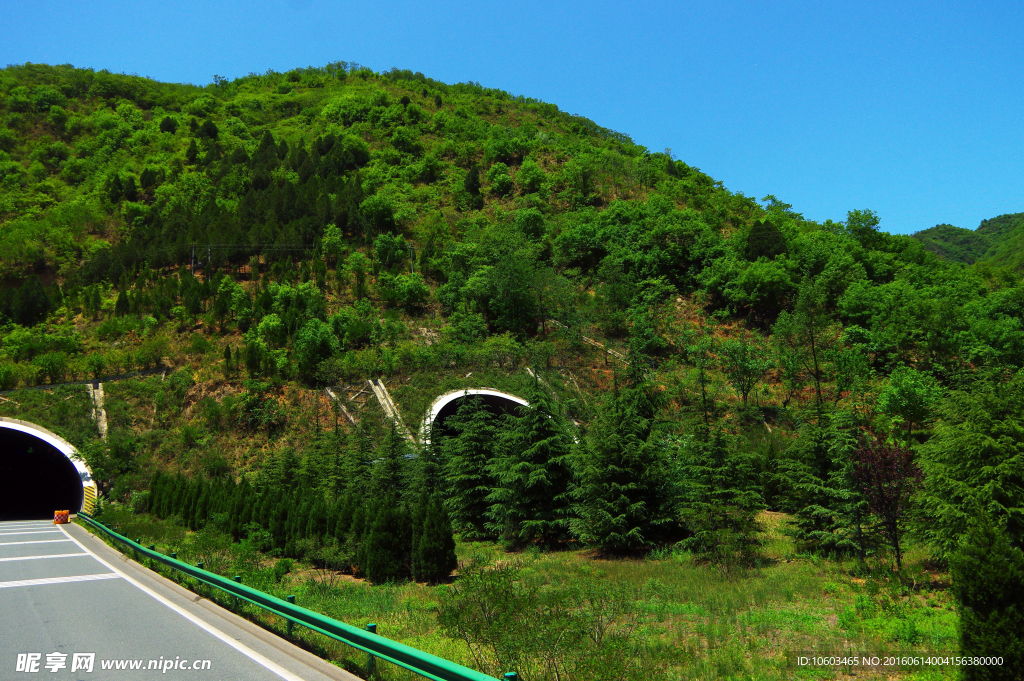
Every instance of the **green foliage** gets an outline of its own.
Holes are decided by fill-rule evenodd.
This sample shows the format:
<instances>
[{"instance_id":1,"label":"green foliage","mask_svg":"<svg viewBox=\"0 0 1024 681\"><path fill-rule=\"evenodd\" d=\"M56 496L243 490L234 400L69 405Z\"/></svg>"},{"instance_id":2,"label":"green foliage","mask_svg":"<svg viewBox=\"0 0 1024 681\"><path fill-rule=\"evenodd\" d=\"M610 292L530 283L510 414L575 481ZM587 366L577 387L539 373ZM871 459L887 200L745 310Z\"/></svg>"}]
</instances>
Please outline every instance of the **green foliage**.
<instances>
[{"instance_id":1,"label":"green foliage","mask_svg":"<svg viewBox=\"0 0 1024 681\"><path fill-rule=\"evenodd\" d=\"M918 531L941 556L947 557L956 551L961 539L975 523L977 518L987 516L1002 527L1012 541L1019 542L1024 535L1024 477L1020 472L1024 464L1022 406L1024 402L1024 377L1018 374L1008 381L997 377L987 380L979 379L964 389L951 392L941 407L942 420L936 425L934 435L920 450L920 462L925 474L922 502L924 517Z\"/></svg>"},{"instance_id":2,"label":"green foliage","mask_svg":"<svg viewBox=\"0 0 1024 681\"><path fill-rule=\"evenodd\" d=\"M681 469L679 473L681 520L691 536L682 543L683 547L712 562L727 568L754 565L760 547L758 513L764 506L754 478L753 468L748 457L740 453L724 432L717 430L712 433L702 430L695 435L688 436L680 442L678 458Z\"/></svg>"},{"instance_id":3,"label":"green foliage","mask_svg":"<svg viewBox=\"0 0 1024 681\"><path fill-rule=\"evenodd\" d=\"M480 398L468 397L462 400L454 417L448 419L445 425L455 433L442 442L442 458L444 462L443 483L445 490L445 506L454 526L464 536L475 537L487 536L484 525L489 504L488 499L494 484L488 468L496 447L495 428L489 413Z\"/></svg>"},{"instance_id":4,"label":"green foliage","mask_svg":"<svg viewBox=\"0 0 1024 681\"><path fill-rule=\"evenodd\" d=\"M582 541L608 552L624 552L647 549L657 544L672 529L672 491L670 486L665 449L657 437L652 437L649 422L634 401L635 394L617 394L607 399L576 454L578 483L573 492L575 518L570 521L571 532Z\"/></svg>"},{"instance_id":5,"label":"green foliage","mask_svg":"<svg viewBox=\"0 0 1024 681\"><path fill-rule=\"evenodd\" d=\"M393 495L382 497L376 508L369 532L362 550L361 566L368 579L376 585L401 581L409 577L411 560L411 528L407 510Z\"/></svg>"},{"instance_id":6,"label":"green foliage","mask_svg":"<svg viewBox=\"0 0 1024 681\"><path fill-rule=\"evenodd\" d=\"M572 480L571 456L572 440L560 415L556 413L549 397L537 388L529 394L529 406L519 408L515 417L508 417L502 428L496 454L490 464L490 472L496 483L488 498L487 527L509 545L518 546L534 542L551 545L568 538L571 513L570 487Z\"/></svg>"},{"instance_id":7,"label":"green foliage","mask_svg":"<svg viewBox=\"0 0 1024 681\"><path fill-rule=\"evenodd\" d=\"M423 519L423 524L414 537L411 562L412 577L417 581L435 583L445 580L458 566L452 529L440 496L426 496L421 500L419 512Z\"/></svg>"},{"instance_id":8,"label":"green foliage","mask_svg":"<svg viewBox=\"0 0 1024 681\"><path fill-rule=\"evenodd\" d=\"M1019 546L1020 536L1011 539L1004 528L987 521L980 524L965 537L961 548L951 557L950 568L953 584L952 588L959 604L960 655L971 657L998 657L1003 659L999 666L983 666L965 665L962 669L962 677L972 681L1018 678L1024 675L1024 553Z\"/></svg>"},{"instance_id":9,"label":"green foliage","mask_svg":"<svg viewBox=\"0 0 1024 681\"><path fill-rule=\"evenodd\" d=\"M899 366L890 376L887 384L878 396L878 410L897 422L906 423L908 438L914 424L921 425L930 418L941 397L941 388L933 377L913 369Z\"/></svg>"},{"instance_id":10,"label":"green foliage","mask_svg":"<svg viewBox=\"0 0 1024 681\"><path fill-rule=\"evenodd\" d=\"M634 680L658 676L649 659L640 659L644 637L638 636L642 623L648 620L639 604L644 596L621 586L588 584L576 589L544 589L526 582L517 566L473 564L463 571L458 581L441 600L437 621L447 634L464 642L472 653L475 668L499 677L505 669L514 669L524 679L559 678L592 678Z\"/></svg>"}]
</instances>

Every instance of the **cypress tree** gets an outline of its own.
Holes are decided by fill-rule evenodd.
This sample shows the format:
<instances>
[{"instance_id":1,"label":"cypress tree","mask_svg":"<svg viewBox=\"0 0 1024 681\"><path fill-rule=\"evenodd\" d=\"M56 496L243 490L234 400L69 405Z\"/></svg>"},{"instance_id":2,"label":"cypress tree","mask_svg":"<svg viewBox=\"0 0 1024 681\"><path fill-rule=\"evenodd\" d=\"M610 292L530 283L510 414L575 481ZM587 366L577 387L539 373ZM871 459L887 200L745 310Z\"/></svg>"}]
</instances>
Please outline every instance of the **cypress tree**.
<instances>
[{"instance_id":1,"label":"cypress tree","mask_svg":"<svg viewBox=\"0 0 1024 681\"><path fill-rule=\"evenodd\" d=\"M119 293L115 305L115 315L121 317L126 316L129 312L129 299L126 291L122 289Z\"/></svg>"},{"instance_id":2,"label":"cypress tree","mask_svg":"<svg viewBox=\"0 0 1024 681\"><path fill-rule=\"evenodd\" d=\"M452 528L440 498L436 496L425 497L422 514L422 524L413 548L412 571L414 580L435 583L446 579L458 565Z\"/></svg>"},{"instance_id":3,"label":"cypress tree","mask_svg":"<svg viewBox=\"0 0 1024 681\"><path fill-rule=\"evenodd\" d=\"M362 566L368 579L375 584L397 582L408 579L411 549L411 535L410 520L404 506L399 503L396 495L389 495L378 505L376 514L362 549Z\"/></svg>"},{"instance_id":4,"label":"cypress tree","mask_svg":"<svg viewBox=\"0 0 1024 681\"><path fill-rule=\"evenodd\" d=\"M533 541L550 544L568 537L571 502L569 491L572 475L570 459L572 442L561 419L554 411L547 395L536 388L529 396L529 406L518 407L518 417L503 419L504 427L499 438L501 454L493 459L490 470L497 484L487 499L491 504L488 510L488 527L511 546Z\"/></svg>"},{"instance_id":5,"label":"cypress tree","mask_svg":"<svg viewBox=\"0 0 1024 681\"><path fill-rule=\"evenodd\" d=\"M370 464L373 456L373 442L370 436L368 426L365 420L361 420L350 436L348 447L341 465L346 488L350 490L358 490L361 494L369 489Z\"/></svg>"},{"instance_id":6,"label":"cypress tree","mask_svg":"<svg viewBox=\"0 0 1024 681\"><path fill-rule=\"evenodd\" d=\"M372 482L371 486L374 494L381 496L391 493L400 493L405 487L405 480L406 456L408 452L407 441L398 433L396 425L392 423L382 445L378 450L371 476Z\"/></svg>"},{"instance_id":7,"label":"cypress tree","mask_svg":"<svg viewBox=\"0 0 1024 681\"><path fill-rule=\"evenodd\" d=\"M447 419L446 425L454 431L455 435L445 438L442 444L444 463L444 481L447 492L446 506L454 525L468 537L486 537L485 520L489 504L487 499L495 483L488 470L494 450L496 429L493 424L493 417L480 398L470 397L462 400L455 416Z\"/></svg>"}]
</instances>

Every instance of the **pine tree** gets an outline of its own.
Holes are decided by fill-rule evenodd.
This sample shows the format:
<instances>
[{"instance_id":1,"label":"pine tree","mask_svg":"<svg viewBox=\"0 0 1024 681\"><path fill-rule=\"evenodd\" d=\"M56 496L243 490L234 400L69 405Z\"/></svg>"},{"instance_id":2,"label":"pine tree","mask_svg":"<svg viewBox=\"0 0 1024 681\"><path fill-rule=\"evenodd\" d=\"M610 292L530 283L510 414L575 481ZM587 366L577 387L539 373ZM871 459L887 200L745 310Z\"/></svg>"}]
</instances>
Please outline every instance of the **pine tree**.
<instances>
[{"instance_id":1,"label":"pine tree","mask_svg":"<svg viewBox=\"0 0 1024 681\"><path fill-rule=\"evenodd\" d=\"M408 578L411 554L411 530L409 516L404 506L399 503L397 495L388 495L377 505L376 512L370 530L362 548L362 567L368 579L375 584L398 582Z\"/></svg>"},{"instance_id":2,"label":"pine tree","mask_svg":"<svg viewBox=\"0 0 1024 681\"><path fill-rule=\"evenodd\" d=\"M648 420L640 417L630 395L615 394L606 402L575 457L577 484L573 491L575 518L570 521L571 531L582 541L609 552L623 552L647 549L659 542L673 522L671 503L672 499L663 446L652 438Z\"/></svg>"},{"instance_id":3,"label":"pine tree","mask_svg":"<svg viewBox=\"0 0 1024 681\"><path fill-rule=\"evenodd\" d=\"M412 566L413 578L417 581L435 583L446 579L458 565L452 528L440 499L437 495L426 497L422 514L422 525L413 547Z\"/></svg>"},{"instance_id":4,"label":"pine tree","mask_svg":"<svg viewBox=\"0 0 1024 681\"><path fill-rule=\"evenodd\" d=\"M494 451L496 430L493 423L493 417L480 398L468 397L462 401L455 416L446 420L446 426L454 431L454 435L445 438L442 444L444 464L444 480L447 496L445 503L453 524L468 537L486 537L485 519L489 504L487 499L495 483L488 470Z\"/></svg>"},{"instance_id":5,"label":"pine tree","mask_svg":"<svg viewBox=\"0 0 1024 681\"><path fill-rule=\"evenodd\" d=\"M536 388L529 396L529 406L519 407L517 417L504 419L505 425L499 438L501 454L493 459L490 471L496 482L496 486L486 500L490 503L488 528L495 532L507 543L514 546L534 541L549 545L568 537L571 502L569 489L572 478L571 458L572 442L560 417L556 414L547 395Z\"/></svg>"}]
</instances>

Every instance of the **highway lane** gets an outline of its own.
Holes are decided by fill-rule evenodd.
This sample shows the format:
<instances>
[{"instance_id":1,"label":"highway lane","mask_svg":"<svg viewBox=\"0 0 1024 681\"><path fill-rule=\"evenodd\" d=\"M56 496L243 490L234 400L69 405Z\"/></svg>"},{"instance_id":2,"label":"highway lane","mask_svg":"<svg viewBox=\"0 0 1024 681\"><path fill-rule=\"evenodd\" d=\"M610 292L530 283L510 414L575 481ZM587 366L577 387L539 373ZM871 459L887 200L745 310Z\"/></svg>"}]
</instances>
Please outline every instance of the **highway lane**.
<instances>
[{"instance_id":1,"label":"highway lane","mask_svg":"<svg viewBox=\"0 0 1024 681\"><path fill-rule=\"evenodd\" d=\"M77 525L55 526L47 521L0 522L0 679L52 678L57 679L207 679L211 681L325 681L357 678L228 612L127 559Z\"/></svg>"}]
</instances>

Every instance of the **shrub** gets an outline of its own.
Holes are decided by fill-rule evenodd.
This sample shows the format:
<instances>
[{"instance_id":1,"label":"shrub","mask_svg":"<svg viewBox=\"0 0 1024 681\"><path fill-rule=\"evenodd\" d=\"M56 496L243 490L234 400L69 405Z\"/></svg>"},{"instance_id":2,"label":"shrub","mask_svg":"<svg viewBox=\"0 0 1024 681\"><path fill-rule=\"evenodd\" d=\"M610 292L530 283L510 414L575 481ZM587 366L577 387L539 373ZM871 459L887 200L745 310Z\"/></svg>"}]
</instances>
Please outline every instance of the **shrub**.
<instances>
[{"instance_id":1,"label":"shrub","mask_svg":"<svg viewBox=\"0 0 1024 681\"><path fill-rule=\"evenodd\" d=\"M499 162L491 166L487 173L487 179L491 184L492 192L499 196L505 196L511 191L512 183L508 168L504 163Z\"/></svg>"}]
</instances>

